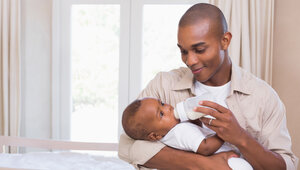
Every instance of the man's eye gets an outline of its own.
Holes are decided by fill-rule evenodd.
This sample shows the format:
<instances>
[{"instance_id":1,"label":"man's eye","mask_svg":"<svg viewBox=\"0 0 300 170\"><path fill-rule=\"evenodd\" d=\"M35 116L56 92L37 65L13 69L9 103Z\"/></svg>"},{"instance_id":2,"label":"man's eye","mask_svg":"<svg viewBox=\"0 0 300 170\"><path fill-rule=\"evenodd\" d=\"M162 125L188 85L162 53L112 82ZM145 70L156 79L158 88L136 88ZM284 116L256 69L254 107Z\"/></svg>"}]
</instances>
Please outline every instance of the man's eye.
<instances>
[{"instance_id":1,"label":"man's eye","mask_svg":"<svg viewBox=\"0 0 300 170\"><path fill-rule=\"evenodd\" d=\"M187 55L185 54L189 53L185 50L181 50L181 54L183 55Z\"/></svg>"},{"instance_id":2,"label":"man's eye","mask_svg":"<svg viewBox=\"0 0 300 170\"><path fill-rule=\"evenodd\" d=\"M164 114L161 110L160 115L161 118L162 116L163 118Z\"/></svg>"},{"instance_id":3,"label":"man's eye","mask_svg":"<svg viewBox=\"0 0 300 170\"><path fill-rule=\"evenodd\" d=\"M205 52L205 49L199 50L195 49L195 53L201 54Z\"/></svg>"},{"instance_id":4,"label":"man's eye","mask_svg":"<svg viewBox=\"0 0 300 170\"><path fill-rule=\"evenodd\" d=\"M165 105L164 102L161 101L161 105L164 106Z\"/></svg>"}]
</instances>

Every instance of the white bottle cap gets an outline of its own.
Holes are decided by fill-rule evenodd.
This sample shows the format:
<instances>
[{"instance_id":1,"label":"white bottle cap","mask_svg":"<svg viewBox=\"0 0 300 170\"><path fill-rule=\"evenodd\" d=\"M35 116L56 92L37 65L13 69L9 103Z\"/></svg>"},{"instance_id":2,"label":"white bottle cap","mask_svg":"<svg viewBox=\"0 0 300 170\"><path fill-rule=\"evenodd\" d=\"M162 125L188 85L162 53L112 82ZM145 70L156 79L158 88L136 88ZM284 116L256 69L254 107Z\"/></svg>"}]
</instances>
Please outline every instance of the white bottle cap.
<instances>
[{"instance_id":1,"label":"white bottle cap","mask_svg":"<svg viewBox=\"0 0 300 170\"><path fill-rule=\"evenodd\" d=\"M185 121L189 120L186 113L185 114L184 106L184 102L179 102L181 103L177 103L176 108L174 110L174 114L177 119L179 118L181 122L184 121Z\"/></svg>"}]
</instances>

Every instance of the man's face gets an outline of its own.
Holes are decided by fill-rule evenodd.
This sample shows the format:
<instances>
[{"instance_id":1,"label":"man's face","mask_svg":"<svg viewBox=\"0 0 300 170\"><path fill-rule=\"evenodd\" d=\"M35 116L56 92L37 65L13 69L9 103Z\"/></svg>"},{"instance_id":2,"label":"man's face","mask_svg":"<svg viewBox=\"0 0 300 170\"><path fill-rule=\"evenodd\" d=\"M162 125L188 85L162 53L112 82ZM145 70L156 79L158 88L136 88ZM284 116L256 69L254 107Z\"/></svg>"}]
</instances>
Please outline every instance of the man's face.
<instances>
[{"instance_id":1,"label":"man's face","mask_svg":"<svg viewBox=\"0 0 300 170\"><path fill-rule=\"evenodd\" d=\"M174 109L171 105L167 104L165 104L159 100L152 98L146 98L142 100L140 108L136 114L136 118L138 122L139 120L143 122L148 131L154 132L162 136L163 136L172 128L180 121L176 119L173 113Z\"/></svg>"},{"instance_id":2,"label":"man's face","mask_svg":"<svg viewBox=\"0 0 300 170\"><path fill-rule=\"evenodd\" d=\"M221 44L222 37L218 34L212 23L208 20L201 20L192 25L182 26L184 27L179 27L178 32L178 46L181 51L182 60L191 70L197 80L202 83L210 85L214 77L221 67L224 60L224 50Z\"/></svg>"}]
</instances>

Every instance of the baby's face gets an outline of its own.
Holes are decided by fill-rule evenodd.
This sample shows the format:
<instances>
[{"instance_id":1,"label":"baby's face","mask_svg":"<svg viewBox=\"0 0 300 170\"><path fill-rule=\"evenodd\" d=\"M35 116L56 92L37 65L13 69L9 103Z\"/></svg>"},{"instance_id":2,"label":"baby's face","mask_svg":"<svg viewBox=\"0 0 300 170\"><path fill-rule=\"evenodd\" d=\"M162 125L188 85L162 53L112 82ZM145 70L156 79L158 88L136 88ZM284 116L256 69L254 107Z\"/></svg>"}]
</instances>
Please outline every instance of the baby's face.
<instances>
[{"instance_id":1,"label":"baby's face","mask_svg":"<svg viewBox=\"0 0 300 170\"><path fill-rule=\"evenodd\" d=\"M150 130L150 131L155 132L163 136L171 129L177 124L180 122L176 119L173 112L174 112L174 108L170 105L169 104L165 104L159 100L158 99L150 98L146 98L142 100L140 108L137 115L137 119L145 123L145 127Z\"/></svg>"}]
</instances>

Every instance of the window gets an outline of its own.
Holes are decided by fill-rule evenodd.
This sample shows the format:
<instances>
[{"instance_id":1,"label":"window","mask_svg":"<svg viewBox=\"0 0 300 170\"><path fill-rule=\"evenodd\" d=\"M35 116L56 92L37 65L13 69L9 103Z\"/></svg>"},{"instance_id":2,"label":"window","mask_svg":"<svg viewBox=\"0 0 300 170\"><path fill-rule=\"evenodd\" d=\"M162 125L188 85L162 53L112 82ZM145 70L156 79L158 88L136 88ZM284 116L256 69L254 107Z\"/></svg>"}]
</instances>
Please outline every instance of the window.
<instances>
[{"instance_id":1,"label":"window","mask_svg":"<svg viewBox=\"0 0 300 170\"><path fill-rule=\"evenodd\" d=\"M171 69L177 68L184 65L181 61L181 57L180 52L177 46L177 29L178 23L180 18L184 13L191 5L156 5L148 4L144 5L143 18L143 36L142 71L142 88L144 88L148 83L155 75L157 73L161 71L168 71Z\"/></svg>"},{"instance_id":2,"label":"window","mask_svg":"<svg viewBox=\"0 0 300 170\"><path fill-rule=\"evenodd\" d=\"M104 142L117 143L118 123L118 115L113 113L118 113L119 56L120 6L118 5L72 5L71 12L71 71L72 79L71 83L72 89L72 106L70 139L74 141L100 141Z\"/></svg>"},{"instance_id":3,"label":"window","mask_svg":"<svg viewBox=\"0 0 300 170\"><path fill-rule=\"evenodd\" d=\"M179 49L177 47L177 25L181 16L192 4L199 3L199 0L71 0L54 0L53 7L53 66L53 123L53 137L58 138L94 142L118 143L118 136L122 133L121 120L122 111L139 93L158 71L167 71L182 66Z\"/></svg>"}]
</instances>

